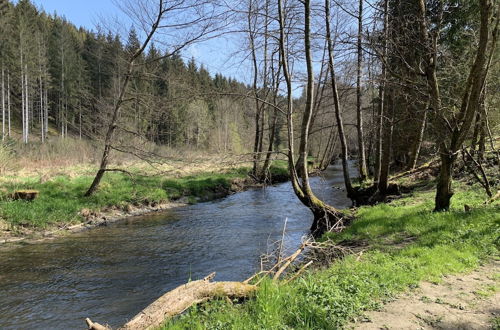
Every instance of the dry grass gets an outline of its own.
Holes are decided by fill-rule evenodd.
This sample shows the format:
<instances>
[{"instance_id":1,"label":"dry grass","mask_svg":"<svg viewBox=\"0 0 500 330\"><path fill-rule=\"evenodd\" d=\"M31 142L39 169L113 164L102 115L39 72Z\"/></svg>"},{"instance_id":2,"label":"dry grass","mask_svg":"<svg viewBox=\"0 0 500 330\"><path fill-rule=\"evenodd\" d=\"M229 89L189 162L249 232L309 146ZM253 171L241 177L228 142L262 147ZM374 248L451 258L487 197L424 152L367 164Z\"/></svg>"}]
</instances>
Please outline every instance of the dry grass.
<instances>
[{"instance_id":1,"label":"dry grass","mask_svg":"<svg viewBox=\"0 0 500 330\"><path fill-rule=\"evenodd\" d=\"M27 179L39 178L42 183L55 177L64 175L73 178L81 176L92 175L96 172L101 154L101 146L90 141L70 138L62 139L53 137L49 143L33 143L26 145L18 143L11 143L0 148L0 181L17 181ZM189 149L175 149L152 145L146 146L141 146L148 156L144 160L137 157L132 154L120 152L113 152L110 163L110 167L124 169L131 172L143 175L163 175L171 177L179 177L201 173L221 171L244 166L251 166L251 155L225 155Z\"/></svg>"}]
</instances>

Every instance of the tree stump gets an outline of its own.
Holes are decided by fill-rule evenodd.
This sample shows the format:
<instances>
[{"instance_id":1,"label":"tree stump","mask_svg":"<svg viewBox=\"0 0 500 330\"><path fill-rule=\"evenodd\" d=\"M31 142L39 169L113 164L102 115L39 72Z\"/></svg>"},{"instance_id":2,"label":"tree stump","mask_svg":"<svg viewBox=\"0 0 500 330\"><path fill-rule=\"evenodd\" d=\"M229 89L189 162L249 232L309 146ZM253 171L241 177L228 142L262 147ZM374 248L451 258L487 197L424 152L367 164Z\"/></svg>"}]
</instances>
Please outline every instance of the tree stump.
<instances>
[{"instance_id":1,"label":"tree stump","mask_svg":"<svg viewBox=\"0 0 500 330\"><path fill-rule=\"evenodd\" d=\"M39 191L35 190L18 190L13 193L13 199L16 200L24 200L31 201L37 198L39 194Z\"/></svg>"}]
</instances>

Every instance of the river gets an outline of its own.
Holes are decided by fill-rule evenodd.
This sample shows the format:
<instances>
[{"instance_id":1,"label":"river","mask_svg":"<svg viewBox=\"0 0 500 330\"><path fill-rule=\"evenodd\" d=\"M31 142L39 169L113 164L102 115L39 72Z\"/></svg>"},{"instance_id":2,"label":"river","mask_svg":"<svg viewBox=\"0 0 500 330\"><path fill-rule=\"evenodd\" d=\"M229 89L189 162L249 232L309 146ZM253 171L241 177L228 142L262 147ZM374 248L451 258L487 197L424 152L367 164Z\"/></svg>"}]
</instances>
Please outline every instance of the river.
<instances>
[{"instance_id":1,"label":"river","mask_svg":"<svg viewBox=\"0 0 500 330\"><path fill-rule=\"evenodd\" d=\"M83 329L86 316L102 324L107 323L114 327L121 325L165 292L191 279L199 279L215 271L217 280L243 280L259 269L259 256L267 250L269 243L279 239L287 218L286 245L288 249L296 248L309 229L312 219L311 212L297 200L289 182L261 189L254 189L232 195L220 200L171 209L158 214L131 218L111 225L57 239L34 244L27 244L0 251L0 329ZM343 190L343 178L340 166L332 166L320 175L311 179L312 188L319 197L339 208L349 207L351 203Z\"/></svg>"}]
</instances>

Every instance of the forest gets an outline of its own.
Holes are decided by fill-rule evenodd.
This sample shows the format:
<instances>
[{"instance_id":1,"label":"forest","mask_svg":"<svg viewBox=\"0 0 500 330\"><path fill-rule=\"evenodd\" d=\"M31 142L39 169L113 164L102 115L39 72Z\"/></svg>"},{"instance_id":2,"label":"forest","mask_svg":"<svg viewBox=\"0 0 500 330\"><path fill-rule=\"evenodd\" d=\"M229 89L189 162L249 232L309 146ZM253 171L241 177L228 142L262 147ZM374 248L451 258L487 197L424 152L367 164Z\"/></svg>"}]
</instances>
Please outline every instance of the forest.
<instances>
[{"instance_id":1,"label":"forest","mask_svg":"<svg viewBox=\"0 0 500 330\"><path fill-rule=\"evenodd\" d=\"M400 319L429 328L499 329L499 309L487 311L487 305L498 303L500 212L500 53L497 46L500 18L499 0L235 0L127 0L114 3L124 22L103 19L94 27L77 27L61 13L47 13L39 2L30 0L0 0L1 131L0 154L0 278L9 278L0 290L15 298L15 274L25 266L22 256L45 250L47 256L33 264L52 269L54 278L66 274L53 257L51 241L60 242L60 252L71 266L81 262L71 249L85 241L109 246L101 240L123 229L124 223L134 224L126 233L123 251L141 251L152 258L139 270L124 262L109 272L88 268L111 278L129 268L136 287L152 282L162 265L189 259L189 265L177 269L183 276L169 274L159 287L134 294L134 307L112 305L80 311L67 320L57 317L40 322L41 328L74 328L88 316L107 326L86 319L89 329L162 327L166 329L219 328L281 328L312 329L365 328L367 322L378 328L405 328ZM427 299L424 282L439 283L446 276L457 276L458 282L476 271L485 276L472 291L474 299L445 304L432 288ZM0 297L0 328L15 329L35 325L44 309ZM209 246L240 238L252 254L230 257L207 264L188 248L194 240ZM422 314L398 310L398 321L373 313L409 291L420 302L438 306L422 308ZM216 72L188 52L193 45L221 47L217 54L228 63L236 61L239 71L226 67ZM172 217L186 226L195 217L206 233L188 229L180 234L183 241L168 247L163 234L180 230L169 222ZM149 239L163 243L135 246L149 226L158 226L158 233ZM464 307L452 317L438 309L444 304ZM254 266L226 274L243 258ZM92 248L86 268L104 256ZM110 298L120 299L121 284L115 285ZM222 49L224 38L231 38L234 49ZM212 272L221 272L221 281L212 282ZM88 299L96 299L89 283ZM40 302L49 296L40 289ZM26 279L22 285L34 285L33 279ZM19 317L10 310L23 310Z\"/></svg>"}]
</instances>

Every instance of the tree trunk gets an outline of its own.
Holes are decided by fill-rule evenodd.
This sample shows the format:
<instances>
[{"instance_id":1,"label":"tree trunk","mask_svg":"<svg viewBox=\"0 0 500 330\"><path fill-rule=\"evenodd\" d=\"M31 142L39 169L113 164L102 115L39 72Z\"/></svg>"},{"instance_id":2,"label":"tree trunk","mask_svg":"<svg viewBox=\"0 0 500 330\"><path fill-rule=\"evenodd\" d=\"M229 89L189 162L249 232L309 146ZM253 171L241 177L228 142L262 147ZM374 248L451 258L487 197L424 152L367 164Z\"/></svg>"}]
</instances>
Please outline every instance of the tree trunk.
<instances>
[{"instance_id":1,"label":"tree trunk","mask_svg":"<svg viewBox=\"0 0 500 330\"><path fill-rule=\"evenodd\" d=\"M486 141L486 134L485 123L484 119L481 123L480 129L480 133L479 137L478 146L477 159L479 163L483 162L484 161L485 151L486 145L485 147Z\"/></svg>"},{"instance_id":2,"label":"tree trunk","mask_svg":"<svg viewBox=\"0 0 500 330\"><path fill-rule=\"evenodd\" d=\"M6 120L5 101L5 70L3 65L2 63L1 82L2 86L1 90L1 94L2 112L2 140L6 139L5 138L6 128L5 118Z\"/></svg>"},{"instance_id":3,"label":"tree trunk","mask_svg":"<svg viewBox=\"0 0 500 330\"><path fill-rule=\"evenodd\" d=\"M45 94L44 101L44 118L45 122L44 126L45 132L45 137L48 137L49 128L48 127L48 90L47 86L45 86L44 93Z\"/></svg>"},{"instance_id":4,"label":"tree trunk","mask_svg":"<svg viewBox=\"0 0 500 330\"><path fill-rule=\"evenodd\" d=\"M390 114L391 118L386 121L383 137L382 157L381 160L380 174L377 188L381 195L385 195L387 192L390 167L393 133L393 129L394 111L395 113L394 104L394 99L393 90L391 89L387 96L386 108Z\"/></svg>"},{"instance_id":5,"label":"tree trunk","mask_svg":"<svg viewBox=\"0 0 500 330\"><path fill-rule=\"evenodd\" d=\"M442 151L440 158L441 162L440 171L437 183L437 189L435 199L435 211L448 211L450 206L450 201L453 195L452 186L452 175L453 165L457 155L451 155L447 153Z\"/></svg>"},{"instance_id":6,"label":"tree trunk","mask_svg":"<svg viewBox=\"0 0 500 330\"><path fill-rule=\"evenodd\" d=\"M43 94L44 96L43 89L43 85L42 78L41 74L39 78L40 82L39 90L40 96L39 94L40 98L40 114L41 134L41 142L44 143L45 141L45 133L44 122L45 124L44 115L44 103Z\"/></svg>"},{"instance_id":7,"label":"tree trunk","mask_svg":"<svg viewBox=\"0 0 500 330\"><path fill-rule=\"evenodd\" d=\"M332 91L334 103L335 117L336 117L338 133L341 146L341 155L343 171L344 181L348 198L354 198L355 193L351 183L349 169L347 144L342 117L338 92L337 87L333 51L333 44L331 36L330 21L330 4L329 0L325 0L325 20L326 34L328 53L328 59Z\"/></svg>"},{"instance_id":8,"label":"tree trunk","mask_svg":"<svg viewBox=\"0 0 500 330\"><path fill-rule=\"evenodd\" d=\"M278 117L278 113L275 107L274 109L273 107L272 122L270 126L269 143L263 167L262 175L264 180L268 177L271 164L271 158L273 150L276 133L276 129ZM271 83L272 89L273 105L277 107L277 98L279 90L280 80L280 67L277 72L275 72L274 61L274 53L271 53L270 59ZM269 13L269 0L265 0L265 4L264 41L264 60L265 70L264 77L265 81L264 83L267 87L268 71L267 67L268 49L268 29L269 19L268 21ZM267 96L267 89L266 91L265 91Z\"/></svg>"},{"instance_id":9,"label":"tree trunk","mask_svg":"<svg viewBox=\"0 0 500 330\"><path fill-rule=\"evenodd\" d=\"M334 230L338 230L343 226L344 220L340 212L333 207L324 203L315 196L311 189L308 176L307 165L307 156L309 132L313 108L314 77L311 52L310 31L310 0L303 1L305 11L304 34L304 43L307 72L306 100L304 113L302 121L301 134L301 140L299 152L303 156L301 179L301 183L306 203L305 203L311 210L314 216L313 223L311 229L312 234L317 237L328 231Z\"/></svg>"},{"instance_id":10,"label":"tree trunk","mask_svg":"<svg viewBox=\"0 0 500 330\"><path fill-rule=\"evenodd\" d=\"M132 329L134 330L158 328L167 320L182 313L192 306L206 301L211 299L223 297L232 298L248 298L254 295L257 291L257 286L241 282L211 282L216 273L213 273L201 280L195 280L179 286L163 295L144 309L119 329L121 330ZM111 330L107 327L93 322L87 318L86 321L90 330Z\"/></svg>"},{"instance_id":11,"label":"tree trunk","mask_svg":"<svg viewBox=\"0 0 500 330\"><path fill-rule=\"evenodd\" d=\"M266 178L268 176L270 167L271 165L271 156L272 154L275 137L277 121L277 112L275 109L273 112L273 121L270 130L269 143L267 152L265 160L263 167L263 174Z\"/></svg>"},{"instance_id":12,"label":"tree trunk","mask_svg":"<svg viewBox=\"0 0 500 330\"><path fill-rule=\"evenodd\" d=\"M288 164L292 186L296 195L301 202L310 209L313 214L314 218L311 228L311 231L314 236L319 236L326 231L337 228L344 220L341 214L334 208L325 204L314 195L311 189L308 178L306 157L309 128L312 113L313 95L313 76L310 46L310 2L307 0L303 2L305 11L304 38L304 42L307 71L306 103L301 128L301 138L299 152L304 160L299 164L301 168L300 183L297 174L294 157L293 110L293 93L291 77L288 66L285 38L285 26L282 0L278 0L279 30L280 36L279 38L281 58L281 62L287 87L287 123L288 145Z\"/></svg>"},{"instance_id":13,"label":"tree trunk","mask_svg":"<svg viewBox=\"0 0 500 330\"><path fill-rule=\"evenodd\" d=\"M410 170L415 168L417 164L420 151L424 136L427 118L427 106L423 113L422 118L419 124L419 128L417 132L417 137L414 142L411 149L410 160L409 159L408 169Z\"/></svg>"},{"instance_id":14,"label":"tree trunk","mask_svg":"<svg viewBox=\"0 0 500 330\"><path fill-rule=\"evenodd\" d=\"M481 120L481 114L480 112L476 114L475 123L470 146L471 150L473 153L474 155L478 141L479 132Z\"/></svg>"},{"instance_id":15,"label":"tree trunk","mask_svg":"<svg viewBox=\"0 0 500 330\"><path fill-rule=\"evenodd\" d=\"M257 179L259 176L259 169L261 154L260 156L259 150L261 143L262 132L261 131L261 107L259 99L258 84L258 68L257 57L255 47L255 35L254 26L252 23L252 15L257 15L254 13L253 2L255 0L248 0L249 4L247 20L248 26L250 47L252 59L253 71L253 83L252 87L255 99L255 134L253 150L254 153L253 158L253 164L252 173Z\"/></svg>"},{"instance_id":16,"label":"tree trunk","mask_svg":"<svg viewBox=\"0 0 500 330\"><path fill-rule=\"evenodd\" d=\"M480 0L480 22L479 41L474 62L470 69L465 86L457 122L454 126L451 134L438 136L442 161L437 187L435 202L435 211L447 211L450 206L450 200L453 194L451 187L453 164L456 158L456 154L462 146L464 142L476 115L480 108L480 99L489 66L487 53L489 48L489 58L490 60L495 50L500 18L496 17L492 35L490 40L490 21L493 5L490 0ZM431 96L431 104L434 110L439 114L441 113L441 105L438 81L436 75L437 49L437 35L430 41L426 15L426 4L424 0L419 0L419 19L421 39L426 48L427 55L425 72ZM437 115L440 125L445 121ZM443 132L448 132L447 127L443 127Z\"/></svg>"},{"instance_id":17,"label":"tree trunk","mask_svg":"<svg viewBox=\"0 0 500 330\"><path fill-rule=\"evenodd\" d=\"M10 138L11 134L11 101L10 96L11 92L10 87L10 73L11 72L7 71L7 99L8 125L8 135Z\"/></svg>"},{"instance_id":18,"label":"tree trunk","mask_svg":"<svg viewBox=\"0 0 500 330\"><path fill-rule=\"evenodd\" d=\"M139 49L136 50L129 60L124 81L122 83L118 98L113 109L112 115L105 138L103 154L101 160L100 166L91 185L85 194L87 197L92 195L97 189L103 176L106 171L112 146L114 132L117 127L117 122L124 100L126 92L128 86L133 72L135 60L142 54L147 47L157 29L164 14L163 1L160 1L158 14L144 42Z\"/></svg>"},{"instance_id":19,"label":"tree trunk","mask_svg":"<svg viewBox=\"0 0 500 330\"><path fill-rule=\"evenodd\" d=\"M387 77L385 60L386 61L388 52L387 48L388 34L388 4L389 0L384 0L384 13L383 15L384 19L383 38L382 63L381 80L379 88L379 100L377 117L376 138L375 158L374 181L377 185L380 177L382 156L383 142L383 124L385 96L386 80Z\"/></svg>"},{"instance_id":20,"label":"tree trunk","mask_svg":"<svg viewBox=\"0 0 500 330\"><path fill-rule=\"evenodd\" d=\"M485 150L486 134L486 118L481 118L483 116L480 116L481 120L480 119L479 127L478 132L479 130L478 150L478 153L477 158L479 163L480 163L484 161ZM486 87L485 85L483 91L481 94L478 115L487 113L486 112L486 99L485 101L486 95Z\"/></svg>"},{"instance_id":21,"label":"tree trunk","mask_svg":"<svg viewBox=\"0 0 500 330\"><path fill-rule=\"evenodd\" d=\"M25 115L26 117L25 104L25 86L24 88L25 81L24 68L22 54L21 52L21 100L22 120L22 139L24 144L26 140L25 138L26 132L25 123L26 125Z\"/></svg>"},{"instance_id":22,"label":"tree trunk","mask_svg":"<svg viewBox=\"0 0 500 330\"><path fill-rule=\"evenodd\" d=\"M363 122L362 105L362 89L361 85L362 67L363 56L362 45L363 14L363 0L359 0L358 23L357 48L357 72L356 95L357 122L358 144L358 157L359 177L362 182L366 180L367 176L366 153L365 149L364 136Z\"/></svg>"},{"instance_id":23,"label":"tree trunk","mask_svg":"<svg viewBox=\"0 0 500 330\"><path fill-rule=\"evenodd\" d=\"M25 121L26 119L25 128L25 143L27 144L29 141L29 117L30 119L29 112L29 86L28 88L29 83L27 69L28 71L27 64L25 64L25 99L26 97L25 104Z\"/></svg>"}]
</instances>

